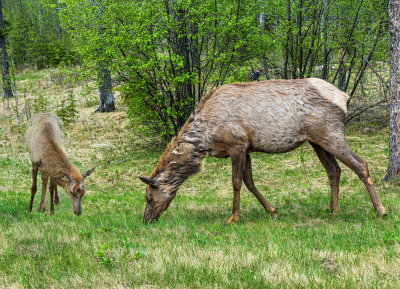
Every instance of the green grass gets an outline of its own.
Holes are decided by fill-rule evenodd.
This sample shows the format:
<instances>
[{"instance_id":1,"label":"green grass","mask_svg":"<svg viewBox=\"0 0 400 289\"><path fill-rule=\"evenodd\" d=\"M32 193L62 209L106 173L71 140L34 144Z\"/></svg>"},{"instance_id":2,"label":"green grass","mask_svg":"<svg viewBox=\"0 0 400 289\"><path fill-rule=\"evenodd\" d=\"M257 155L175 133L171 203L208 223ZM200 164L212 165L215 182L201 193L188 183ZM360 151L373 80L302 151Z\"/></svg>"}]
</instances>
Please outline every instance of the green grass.
<instances>
[{"instance_id":1,"label":"green grass","mask_svg":"<svg viewBox=\"0 0 400 289\"><path fill-rule=\"evenodd\" d=\"M240 220L231 226L224 225L231 213L232 193L230 160L207 157L203 162L202 171L184 183L170 207L154 225L144 225L142 221L145 203L144 186L136 176L141 175L148 176L156 164L162 149L148 145L121 125L122 111L105 115L90 114L65 128L67 152L77 167L83 171L93 165L98 167L86 181L86 193L82 202L82 215L78 217L73 214L70 201L60 188L60 205L55 207L55 216L38 212L40 193L36 194L33 213L26 212L29 203L31 182L29 157L22 144L23 127L19 130L9 123L6 116L1 116L0 188L0 288L31 288L221 288L399 288L400 245L399 192L397 183L381 183L387 164L387 137L385 130L375 129L366 134L355 125L349 128L346 138L354 151L367 160L380 197L389 214L385 220L376 219L374 210L366 190L356 175L340 163L342 174L339 202L340 212L333 218L328 211L330 199L328 177L309 144L291 153L274 155L253 154L253 172L256 185L268 200L279 208L280 217L276 220L269 217L255 198L243 186L242 191Z\"/></svg>"}]
</instances>

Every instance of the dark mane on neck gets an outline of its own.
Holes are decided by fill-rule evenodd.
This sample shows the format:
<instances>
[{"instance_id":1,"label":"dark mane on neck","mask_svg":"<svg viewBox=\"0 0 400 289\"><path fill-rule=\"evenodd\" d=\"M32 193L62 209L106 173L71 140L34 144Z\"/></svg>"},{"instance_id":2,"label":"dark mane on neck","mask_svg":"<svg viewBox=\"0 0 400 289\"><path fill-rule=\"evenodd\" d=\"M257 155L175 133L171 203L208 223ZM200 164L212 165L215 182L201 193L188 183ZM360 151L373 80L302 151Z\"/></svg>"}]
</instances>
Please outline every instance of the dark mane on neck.
<instances>
[{"instance_id":1,"label":"dark mane on neck","mask_svg":"<svg viewBox=\"0 0 400 289\"><path fill-rule=\"evenodd\" d=\"M196 109L194 114L192 113L185 124L181 129L175 138L174 136L161 156L158 163L156 167L151 174L149 178L154 178L158 174L163 171L174 157L172 153L175 148L181 143L186 142L191 143L196 146L197 145L192 142L184 139L183 136L188 132L189 126L194 120L194 115L201 111L207 101L213 96L215 91L219 88L214 88L205 95L200 101ZM197 152L199 153L195 153L196 158L199 157L201 158L202 152ZM198 150L201 151L204 147L198 147ZM192 172L188 171L191 174L198 170L198 168Z\"/></svg>"},{"instance_id":2,"label":"dark mane on neck","mask_svg":"<svg viewBox=\"0 0 400 289\"><path fill-rule=\"evenodd\" d=\"M168 160L168 156L169 156L176 145L176 138L178 137L173 137L167 147L164 151L160 157L159 161L157 165L152 172L150 176L150 178L154 178L159 172L161 172L166 165Z\"/></svg>"},{"instance_id":3,"label":"dark mane on neck","mask_svg":"<svg viewBox=\"0 0 400 289\"><path fill-rule=\"evenodd\" d=\"M157 165L153 171L150 176L150 178L154 178L157 174L164 170L164 169L170 160L170 157L174 149L179 143L180 142L183 135L187 129L189 125L189 124L193 122L194 118L193 114L192 113L183 127L182 127L177 136L173 137L161 156Z\"/></svg>"}]
</instances>

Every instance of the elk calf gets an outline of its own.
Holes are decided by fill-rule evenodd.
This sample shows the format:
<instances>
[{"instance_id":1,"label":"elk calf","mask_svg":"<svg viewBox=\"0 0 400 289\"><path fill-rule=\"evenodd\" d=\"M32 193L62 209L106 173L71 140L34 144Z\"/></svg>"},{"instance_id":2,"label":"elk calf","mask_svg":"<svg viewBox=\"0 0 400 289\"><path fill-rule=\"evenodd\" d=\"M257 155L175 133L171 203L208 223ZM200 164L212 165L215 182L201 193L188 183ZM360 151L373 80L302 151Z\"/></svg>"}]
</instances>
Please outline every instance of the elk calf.
<instances>
[{"instance_id":1,"label":"elk calf","mask_svg":"<svg viewBox=\"0 0 400 289\"><path fill-rule=\"evenodd\" d=\"M85 192L84 185L85 178L91 174L95 168L90 169L81 175L77 169L73 166L66 156L62 144L62 135L60 127L60 119L55 115L48 112L43 114L35 115L32 119L31 124L25 136L25 143L30 153L32 168L32 177L31 198L29 208L30 213L32 210L34 196L37 190L37 177L38 169L41 173L42 185L42 194L39 211L43 211L45 206L45 199L48 180L50 178L49 190L50 192L50 214L54 214L54 194L56 205L58 201L57 185L63 187L69 196L71 201L74 213L77 215L81 215L81 200Z\"/></svg>"},{"instance_id":2,"label":"elk calf","mask_svg":"<svg viewBox=\"0 0 400 289\"><path fill-rule=\"evenodd\" d=\"M260 82L227 84L213 90L203 97L194 113L188 120L177 136L173 138L150 177L140 179L146 183L146 206L144 214L144 222L156 220L168 207L180 186L187 177L199 171L201 160L207 155L225 158L230 156L232 163L232 180L234 193L232 214L227 223L231 223L239 219L240 199L240 189L243 181L246 186L255 196L270 215L277 215L276 208L269 203L256 188L253 181L250 152L281 153L291 151L307 141L311 144L327 172L331 189L331 199L330 208L334 215L338 209L339 182L341 170L335 157L355 172L366 187L378 216L384 216L386 212L376 192L365 161L351 151L345 140L346 101L349 97L331 84L320 79L311 78L295 80L272 80Z\"/></svg>"}]
</instances>

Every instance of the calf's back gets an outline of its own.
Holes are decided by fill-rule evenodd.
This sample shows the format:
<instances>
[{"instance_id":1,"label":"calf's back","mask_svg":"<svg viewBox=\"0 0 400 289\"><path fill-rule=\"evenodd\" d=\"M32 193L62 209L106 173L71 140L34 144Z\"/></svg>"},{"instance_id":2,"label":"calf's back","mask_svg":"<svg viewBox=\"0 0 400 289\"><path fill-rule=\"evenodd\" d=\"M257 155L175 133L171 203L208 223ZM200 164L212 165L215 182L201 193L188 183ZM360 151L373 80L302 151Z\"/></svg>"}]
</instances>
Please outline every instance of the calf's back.
<instances>
[{"instance_id":1,"label":"calf's back","mask_svg":"<svg viewBox=\"0 0 400 289\"><path fill-rule=\"evenodd\" d=\"M62 135L60 126L60 122L59 118L55 114L49 113L45 113L36 115L32 118L30 127L28 129L25 136L25 143L30 153L32 163L37 163L41 162L44 156L49 153L49 147L50 143L57 144L60 148L62 145Z\"/></svg>"}]
</instances>

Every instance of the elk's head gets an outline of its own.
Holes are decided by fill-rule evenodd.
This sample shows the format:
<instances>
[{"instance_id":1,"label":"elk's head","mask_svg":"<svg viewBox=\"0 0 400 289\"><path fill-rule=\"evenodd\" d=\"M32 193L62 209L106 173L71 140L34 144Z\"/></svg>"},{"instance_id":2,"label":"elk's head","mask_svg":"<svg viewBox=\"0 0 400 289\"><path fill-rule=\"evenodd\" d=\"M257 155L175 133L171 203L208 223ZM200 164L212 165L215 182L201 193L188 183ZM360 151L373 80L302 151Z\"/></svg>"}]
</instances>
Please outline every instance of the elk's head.
<instances>
[{"instance_id":1,"label":"elk's head","mask_svg":"<svg viewBox=\"0 0 400 289\"><path fill-rule=\"evenodd\" d=\"M159 217L169 206L171 202L175 196L175 193L170 192L166 189L161 186L158 180L151 178L139 177L141 181L147 184L145 197L146 201L146 205L144 213L144 217L143 221L146 223L150 223L156 221Z\"/></svg>"},{"instance_id":2,"label":"elk's head","mask_svg":"<svg viewBox=\"0 0 400 289\"><path fill-rule=\"evenodd\" d=\"M79 173L75 174L64 173L64 175L68 180L68 181L64 188L68 195L69 195L72 205L73 210L76 215L80 215L82 211L81 205L81 201L83 196L85 193L84 182L85 178L91 174L95 168L94 166L93 168L92 168L88 170L80 176Z\"/></svg>"}]
</instances>

